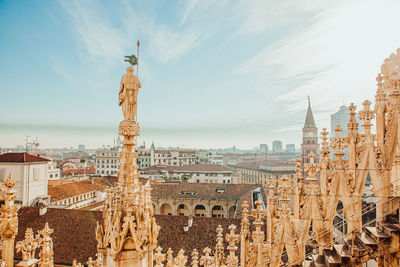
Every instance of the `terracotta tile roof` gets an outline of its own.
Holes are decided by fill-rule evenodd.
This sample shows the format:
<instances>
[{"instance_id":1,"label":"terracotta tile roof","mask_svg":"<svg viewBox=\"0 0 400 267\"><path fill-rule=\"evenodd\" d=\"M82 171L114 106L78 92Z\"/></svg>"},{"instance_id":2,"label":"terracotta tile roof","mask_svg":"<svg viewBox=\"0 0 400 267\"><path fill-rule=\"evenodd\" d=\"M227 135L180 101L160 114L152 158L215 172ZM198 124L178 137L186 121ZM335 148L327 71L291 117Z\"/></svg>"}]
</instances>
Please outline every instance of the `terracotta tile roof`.
<instances>
[{"instance_id":1,"label":"terracotta tile roof","mask_svg":"<svg viewBox=\"0 0 400 267\"><path fill-rule=\"evenodd\" d=\"M98 190L103 190L107 187L97 182L92 183L89 178L88 179L77 182L64 184L56 186L49 186L48 189L48 193L51 197L51 202L71 197L93 191Z\"/></svg>"},{"instance_id":2,"label":"terracotta tile roof","mask_svg":"<svg viewBox=\"0 0 400 267\"><path fill-rule=\"evenodd\" d=\"M172 166L160 165L153 165L155 166L151 166L147 168L140 170L140 172L146 173L150 172L154 172L169 171L167 172L172 171Z\"/></svg>"},{"instance_id":3,"label":"terracotta tile roof","mask_svg":"<svg viewBox=\"0 0 400 267\"><path fill-rule=\"evenodd\" d=\"M48 208L47 213L39 217L38 207L25 207L20 209L18 214L19 220L18 234L16 238L16 242L22 240L25 232L28 227L32 228L35 233L43 228L48 221L50 228L55 229L52 235L54 246L54 260L55 264L62 264L71 265L74 259L82 263L86 262L89 257L95 257L97 243L95 236L96 221L102 222L102 211L94 211L63 209L56 209ZM222 225L225 234L230 224L235 224L237 227L236 233L240 232L240 219L194 217L192 227L185 233L184 226L188 225L188 217L182 216L171 216L155 215L156 222L161 228L158 239L158 245L162 247L164 254L169 247L173 248L175 257L180 248L184 249L188 258L188 262L190 262L190 255L193 249L195 248L201 251L206 247L214 248L216 243L216 229L218 225ZM21 259L21 254L16 252L15 257Z\"/></svg>"},{"instance_id":4,"label":"terracotta tile roof","mask_svg":"<svg viewBox=\"0 0 400 267\"><path fill-rule=\"evenodd\" d=\"M65 184L73 182L73 181L66 179L61 179L57 180L48 180L48 185L51 186L55 186L63 184Z\"/></svg>"},{"instance_id":5,"label":"terracotta tile roof","mask_svg":"<svg viewBox=\"0 0 400 267\"><path fill-rule=\"evenodd\" d=\"M72 261L75 259L81 262L86 262L88 257L94 257L96 253L96 248L97 242L95 238L95 233L96 221L101 221L102 213L98 211L91 211L67 209L58 209L48 208L47 212L44 216L39 216L39 208L35 207L25 207L20 209L18 213L19 221L18 234L16 238L16 242L23 239L26 229L29 227L33 229L35 234L44 227L45 223L49 223L50 228L55 229L52 235L54 246L54 261L58 264L67 264L71 265ZM17 253L14 257L21 258L21 254Z\"/></svg>"},{"instance_id":6,"label":"terracotta tile roof","mask_svg":"<svg viewBox=\"0 0 400 267\"><path fill-rule=\"evenodd\" d=\"M86 206L82 208L79 209L81 210L90 210L103 206L104 202L105 201L100 201L98 202L97 202L93 204Z\"/></svg>"},{"instance_id":7,"label":"terracotta tile roof","mask_svg":"<svg viewBox=\"0 0 400 267\"><path fill-rule=\"evenodd\" d=\"M240 199L245 193L252 192L252 189L259 187L259 185L253 184L226 184L204 183L161 183L153 185L152 196L163 197L199 198L203 198ZM180 193L185 191L190 192L196 192L196 195L187 195ZM217 193L215 189L221 189L225 189L225 193Z\"/></svg>"},{"instance_id":8,"label":"terracotta tile roof","mask_svg":"<svg viewBox=\"0 0 400 267\"><path fill-rule=\"evenodd\" d=\"M95 167L91 166L91 167L76 169L67 170L62 173L65 175L71 175L88 174L96 174L96 170Z\"/></svg>"},{"instance_id":9,"label":"terracotta tile roof","mask_svg":"<svg viewBox=\"0 0 400 267\"><path fill-rule=\"evenodd\" d=\"M260 167L258 163L254 162L240 162L236 164L236 167L240 168L253 169L259 169L259 167Z\"/></svg>"},{"instance_id":10,"label":"terracotta tile roof","mask_svg":"<svg viewBox=\"0 0 400 267\"><path fill-rule=\"evenodd\" d=\"M47 162L51 160L38 156L37 156L24 152L19 153L15 152L12 152L8 153L0 154L0 162L15 162L19 163L34 162Z\"/></svg>"}]
</instances>

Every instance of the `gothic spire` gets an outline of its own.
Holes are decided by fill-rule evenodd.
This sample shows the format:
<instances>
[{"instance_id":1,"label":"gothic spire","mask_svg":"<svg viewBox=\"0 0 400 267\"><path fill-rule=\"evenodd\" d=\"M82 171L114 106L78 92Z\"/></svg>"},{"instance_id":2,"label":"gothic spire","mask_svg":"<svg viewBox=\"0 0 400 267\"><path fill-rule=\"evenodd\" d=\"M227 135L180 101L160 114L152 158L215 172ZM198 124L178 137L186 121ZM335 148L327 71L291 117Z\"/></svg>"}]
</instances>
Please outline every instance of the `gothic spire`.
<instances>
[{"instance_id":1,"label":"gothic spire","mask_svg":"<svg viewBox=\"0 0 400 267\"><path fill-rule=\"evenodd\" d=\"M311 108L310 101L310 97L308 97L308 107L305 121L304 128L316 128L316 126L313 115Z\"/></svg>"}]
</instances>

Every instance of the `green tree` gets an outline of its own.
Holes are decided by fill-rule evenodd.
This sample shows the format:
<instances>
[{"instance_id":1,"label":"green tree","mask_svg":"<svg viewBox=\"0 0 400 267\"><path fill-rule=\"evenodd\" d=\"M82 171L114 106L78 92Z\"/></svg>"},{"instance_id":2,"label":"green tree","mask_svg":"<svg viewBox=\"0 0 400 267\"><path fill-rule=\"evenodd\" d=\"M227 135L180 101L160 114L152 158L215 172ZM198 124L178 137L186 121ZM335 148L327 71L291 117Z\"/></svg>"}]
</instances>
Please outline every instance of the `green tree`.
<instances>
[{"instance_id":1,"label":"green tree","mask_svg":"<svg viewBox=\"0 0 400 267\"><path fill-rule=\"evenodd\" d=\"M132 56L125 56L124 62L128 62L131 66L133 66L137 65L137 57L134 55L130 55Z\"/></svg>"}]
</instances>

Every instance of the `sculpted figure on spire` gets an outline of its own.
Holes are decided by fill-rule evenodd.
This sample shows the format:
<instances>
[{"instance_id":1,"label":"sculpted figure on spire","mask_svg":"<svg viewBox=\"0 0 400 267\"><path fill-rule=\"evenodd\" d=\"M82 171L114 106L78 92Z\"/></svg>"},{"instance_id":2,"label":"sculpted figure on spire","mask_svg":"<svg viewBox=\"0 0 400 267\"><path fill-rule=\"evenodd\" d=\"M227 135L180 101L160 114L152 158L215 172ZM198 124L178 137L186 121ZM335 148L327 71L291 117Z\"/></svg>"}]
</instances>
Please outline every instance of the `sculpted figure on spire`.
<instances>
[{"instance_id":1,"label":"sculpted figure on spire","mask_svg":"<svg viewBox=\"0 0 400 267\"><path fill-rule=\"evenodd\" d=\"M123 113L125 121L136 121L137 106L138 89L141 88L141 84L138 78L134 73L134 67L130 66L126 68L127 73L123 75L121 79L121 83L119 91L119 104L122 108Z\"/></svg>"}]
</instances>

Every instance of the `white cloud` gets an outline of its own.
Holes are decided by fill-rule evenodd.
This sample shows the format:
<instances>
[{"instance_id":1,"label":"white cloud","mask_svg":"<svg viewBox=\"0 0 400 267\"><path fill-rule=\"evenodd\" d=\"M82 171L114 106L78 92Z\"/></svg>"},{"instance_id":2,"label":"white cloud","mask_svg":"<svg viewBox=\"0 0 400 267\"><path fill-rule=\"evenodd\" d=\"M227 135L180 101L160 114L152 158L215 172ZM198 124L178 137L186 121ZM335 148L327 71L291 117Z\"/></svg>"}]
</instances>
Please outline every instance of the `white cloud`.
<instances>
[{"instance_id":1,"label":"white cloud","mask_svg":"<svg viewBox=\"0 0 400 267\"><path fill-rule=\"evenodd\" d=\"M72 18L73 23L78 39L93 60L104 60L108 64L119 61L127 51L131 51L132 44L136 44L136 40L140 38L146 39L149 44L150 54L157 60L163 63L173 62L181 58L199 45L203 41L210 37L215 31L215 27L210 27L214 21L209 16L217 16L218 11L225 5L226 1L220 1L216 4L212 1L188 1L177 15L180 19L180 26L172 25L155 22L156 18L154 14L140 14L132 5L127 2L122 2L119 6L119 14L114 14L103 7L93 0L88 6L87 2L70 0L72 1L59 0L62 6ZM116 26L119 21L122 25Z\"/></svg>"},{"instance_id":2,"label":"white cloud","mask_svg":"<svg viewBox=\"0 0 400 267\"><path fill-rule=\"evenodd\" d=\"M373 96L375 89L375 77L384 58L390 55L400 44L400 36L392 30L400 28L400 18L397 14L400 9L400 2L396 1L352 0L354 1L339 2L315 13L312 21L301 30L278 41L266 48L243 65L240 72L256 74L259 80L259 88L264 88L265 84L278 84L285 81L296 81L285 91L277 89L276 91L281 92L275 99L289 111L295 111L304 110L304 100L307 95L311 95L313 104L317 110L336 110L344 101L348 104L351 100L360 103L364 98Z\"/></svg>"},{"instance_id":3,"label":"white cloud","mask_svg":"<svg viewBox=\"0 0 400 267\"><path fill-rule=\"evenodd\" d=\"M122 30L113 26L106 15L106 10L102 7L93 2L88 6L88 2L72 0L70 1L64 1L60 0L59 2L71 17L73 22L78 39L90 56L92 60L96 61L99 59L107 64L114 62L121 59L126 47L129 42L129 38L125 38Z\"/></svg>"}]
</instances>

